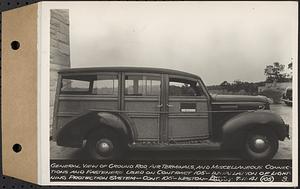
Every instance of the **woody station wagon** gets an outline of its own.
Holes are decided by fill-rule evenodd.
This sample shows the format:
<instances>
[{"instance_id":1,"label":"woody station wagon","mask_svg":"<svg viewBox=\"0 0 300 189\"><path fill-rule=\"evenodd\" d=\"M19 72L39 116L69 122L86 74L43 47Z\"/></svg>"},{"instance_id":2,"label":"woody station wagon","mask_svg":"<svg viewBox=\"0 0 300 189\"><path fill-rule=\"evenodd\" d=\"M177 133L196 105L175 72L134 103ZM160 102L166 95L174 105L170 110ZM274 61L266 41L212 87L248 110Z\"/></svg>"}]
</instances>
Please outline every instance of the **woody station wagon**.
<instances>
[{"instance_id":1,"label":"woody station wagon","mask_svg":"<svg viewBox=\"0 0 300 189\"><path fill-rule=\"evenodd\" d=\"M55 128L59 128L56 137L56 141L59 146L74 147L80 148L84 146L91 158L100 159L112 159L121 158L129 150L177 150L190 149L201 150L205 149L234 150L240 150L243 158L252 159L271 159L278 150L278 141L289 137L288 134L289 126L285 124L281 117L270 111L270 101L264 96L210 95L201 78L196 75L184 72L166 69L130 67L104 67L102 68L81 68L61 70L59 73L54 111L54 118L53 123Z\"/></svg>"}]
</instances>

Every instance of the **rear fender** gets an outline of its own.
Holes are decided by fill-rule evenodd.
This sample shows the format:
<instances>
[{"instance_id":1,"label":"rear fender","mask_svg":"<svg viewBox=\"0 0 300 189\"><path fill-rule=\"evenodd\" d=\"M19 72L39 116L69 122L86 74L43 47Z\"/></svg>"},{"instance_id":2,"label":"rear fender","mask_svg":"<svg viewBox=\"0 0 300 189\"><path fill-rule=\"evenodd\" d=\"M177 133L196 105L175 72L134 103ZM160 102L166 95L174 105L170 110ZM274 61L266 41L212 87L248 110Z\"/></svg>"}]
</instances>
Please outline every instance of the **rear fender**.
<instances>
[{"instance_id":1,"label":"rear fender","mask_svg":"<svg viewBox=\"0 0 300 189\"><path fill-rule=\"evenodd\" d=\"M270 111L264 110L252 112L246 112L233 117L224 124L222 128L222 148L227 149L233 149L241 147L243 143L244 139L249 132L258 129L266 130L272 132L277 136L279 140L284 140L284 138L288 136L287 130L284 122L281 117L275 114Z\"/></svg>"},{"instance_id":2,"label":"rear fender","mask_svg":"<svg viewBox=\"0 0 300 189\"><path fill-rule=\"evenodd\" d=\"M74 119L69 122L58 131L57 140L57 144L61 146L76 147L81 147L83 143L83 140L87 138L90 133L100 128L106 127L112 129L117 132L124 141L128 143L132 142L134 138L135 132L131 127L131 124L127 117L119 113L113 112L91 112L81 115Z\"/></svg>"}]
</instances>

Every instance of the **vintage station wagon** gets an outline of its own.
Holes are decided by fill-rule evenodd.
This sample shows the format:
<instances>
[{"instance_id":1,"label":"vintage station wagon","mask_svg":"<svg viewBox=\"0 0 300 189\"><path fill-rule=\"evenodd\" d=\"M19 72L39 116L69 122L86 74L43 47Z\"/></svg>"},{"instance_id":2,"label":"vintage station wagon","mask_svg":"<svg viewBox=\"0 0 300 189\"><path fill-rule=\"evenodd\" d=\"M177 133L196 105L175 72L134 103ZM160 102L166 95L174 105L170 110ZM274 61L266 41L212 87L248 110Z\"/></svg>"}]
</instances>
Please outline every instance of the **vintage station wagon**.
<instances>
[{"instance_id":1,"label":"vintage station wagon","mask_svg":"<svg viewBox=\"0 0 300 189\"><path fill-rule=\"evenodd\" d=\"M55 104L53 125L57 130L56 141L59 146L74 147L80 148L84 146L91 158L100 159L112 159L121 158L129 150L141 149L152 150L176 150L193 149L197 150L206 149L239 150L245 159L271 159L278 150L278 141L288 137L289 126L285 124L281 117L271 112L268 98L261 96L214 95L209 94L200 77L189 73L167 69L131 67L101 67L99 68L82 68L61 70L59 74Z\"/></svg>"}]
</instances>

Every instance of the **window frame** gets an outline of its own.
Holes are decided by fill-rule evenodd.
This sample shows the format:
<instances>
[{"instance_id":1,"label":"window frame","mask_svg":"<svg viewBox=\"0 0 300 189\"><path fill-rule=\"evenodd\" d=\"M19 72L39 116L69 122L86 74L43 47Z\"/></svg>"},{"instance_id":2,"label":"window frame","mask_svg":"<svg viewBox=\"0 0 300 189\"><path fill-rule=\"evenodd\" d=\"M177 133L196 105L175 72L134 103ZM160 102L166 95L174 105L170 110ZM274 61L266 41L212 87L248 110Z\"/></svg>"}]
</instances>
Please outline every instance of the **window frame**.
<instances>
[{"instance_id":1,"label":"window frame","mask_svg":"<svg viewBox=\"0 0 300 189\"><path fill-rule=\"evenodd\" d=\"M120 79L121 79L118 72L91 72L89 73L69 73L61 74L60 84L59 95L68 95L73 96L77 95L92 96L111 97L118 97L120 92L120 84L121 86ZM76 77L80 76L84 77L85 76L92 76L91 75L96 76L94 77L98 78L98 76L108 75L109 76L116 77L117 82L118 80L117 90L116 88L117 93L115 94L93 94L94 83L96 82L93 82L98 80L92 80L88 81L89 83L89 90L87 91L81 92L83 91L77 91L63 92L62 89L63 86L62 83L65 76L70 76L70 81L71 79L72 81L72 76ZM73 80L77 80L81 81L78 79L73 79ZM81 80L84 81L86 80Z\"/></svg>"},{"instance_id":2,"label":"window frame","mask_svg":"<svg viewBox=\"0 0 300 189\"><path fill-rule=\"evenodd\" d=\"M161 94L163 81L162 80L162 74L151 73L147 73L139 72L141 73L133 72L124 72L124 88L123 93L124 97L133 97L137 98L148 97L152 98L151 97L155 98L159 97L160 99ZM150 76L157 77L160 79L156 81L160 81L159 94L157 95L138 95L126 94L126 76Z\"/></svg>"},{"instance_id":3,"label":"window frame","mask_svg":"<svg viewBox=\"0 0 300 189\"><path fill-rule=\"evenodd\" d=\"M93 80L92 83L93 83L91 89L91 95L104 96L111 96L115 97L119 96L120 81L119 74L117 73L113 73L103 72L99 73L99 71L97 75L97 80ZM117 93L113 94L115 93L109 94L96 94L98 93L93 94L93 90L95 86L93 85L95 85L95 81L99 81L102 79L98 79L98 76L111 76L117 78L112 80L112 81L115 80L117 80L117 87L116 89ZM114 85L113 88L115 87Z\"/></svg>"},{"instance_id":4,"label":"window frame","mask_svg":"<svg viewBox=\"0 0 300 189\"><path fill-rule=\"evenodd\" d=\"M203 86L201 81L198 79L184 76L176 75L170 75L169 73L168 78L167 86L168 90L168 98L183 98L196 99L194 98L201 99L208 99L208 93L207 95L206 91ZM201 89L202 95L198 96L171 96L170 93L170 82L173 82L169 80L172 78L179 79L188 80L196 82L196 86L198 84Z\"/></svg>"}]
</instances>

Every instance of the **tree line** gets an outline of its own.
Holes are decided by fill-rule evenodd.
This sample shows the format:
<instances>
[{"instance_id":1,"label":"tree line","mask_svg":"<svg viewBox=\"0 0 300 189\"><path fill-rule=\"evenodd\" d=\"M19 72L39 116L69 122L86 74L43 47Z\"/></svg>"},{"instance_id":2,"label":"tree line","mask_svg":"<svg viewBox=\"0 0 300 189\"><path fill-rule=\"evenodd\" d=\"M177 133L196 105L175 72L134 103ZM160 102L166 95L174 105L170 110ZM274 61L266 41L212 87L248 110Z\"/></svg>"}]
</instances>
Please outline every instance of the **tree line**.
<instances>
[{"instance_id":1,"label":"tree line","mask_svg":"<svg viewBox=\"0 0 300 189\"><path fill-rule=\"evenodd\" d=\"M266 80L265 81L257 82L247 82L238 80L232 81L234 82L223 81L220 85L216 85L208 86L209 91L210 90L220 90L228 92L237 93L243 90L244 91L248 94L253 95L257 95L258 93L258 87L261 86L265 86L265 83L269 83L284 82L290 82L292 79L292 62L287 65L287 68L285 65L278 63L280 62L275 62L271 65L267 65L264 70L264 75L266 76Z\"/></svg>"},{"instance_id":2,"label":"tree line","mask_svg":"<svg viewBox=\"0 0 300 189\"><path fill-rule=\"evenodd\" d=\"M211 90L225 90L228 92L237 93L243 90L244 91L248 94L252 95L256 95L258 92L258 87L260 86L264 86L264 83L266 82L246 82L238 80L236 80L231 83L227 81L224 81L219 85L208 86L208 89Z\"/></svg>"}]
</instances>

